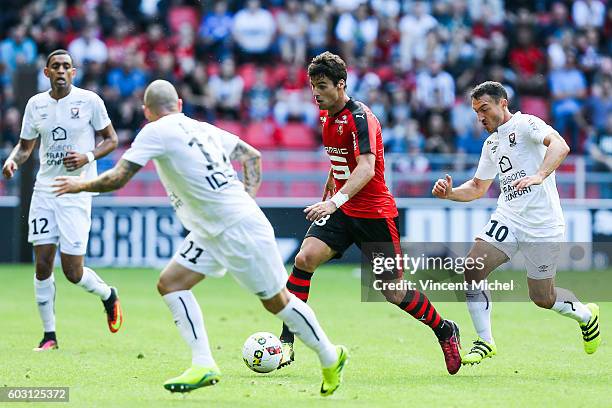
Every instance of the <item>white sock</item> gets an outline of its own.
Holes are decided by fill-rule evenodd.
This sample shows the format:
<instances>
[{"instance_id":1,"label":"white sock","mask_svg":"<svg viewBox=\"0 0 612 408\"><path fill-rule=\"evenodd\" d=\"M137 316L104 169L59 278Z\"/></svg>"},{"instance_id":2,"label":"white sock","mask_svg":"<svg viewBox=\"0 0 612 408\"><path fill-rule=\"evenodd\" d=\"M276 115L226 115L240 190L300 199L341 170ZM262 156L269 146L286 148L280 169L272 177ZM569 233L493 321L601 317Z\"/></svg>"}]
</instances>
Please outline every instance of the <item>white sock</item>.
<instances>
[{"instance_id":1,"label":"white sock","mask_svg":"<svg viewBox=\"0 0 612 408\"><path fill-rule=\"evenodd\" d=\"M54 305L56 288L55 287L54 276L52 273L51 276L45 280L39 280L34 276L35 297L45 332L55 332L55 322Z\"/></svg>"},{"instance_id":2,"label":"white sock","mask_svg":"<svg viewBox=\"0 0 612 408\"><path fill-rule=\"evenodd\" d=\"M291 331L311 349L317 353L322 367L328 367L334 364L338 358L336 347L331 343L319 323L313 310L305 303L293 295L290 295L290 299L285 308L275 315L284 322Z\"/></svg>"},{"instance_id":3,"label":"white sock","mask_svg":"<svg viewBox=\"0 0 612 408\"><path fill-rule=\"evenodd\" d=\"M211 367L216 365L212 356L200 306L190 290L184 290L169 293L163 296L163 298L171 312L175 323L182 337L192 350L192 364L207 367Z\"/></svg>"},{"instance_id":4,"label":"white sock","mask_svg":"<svg viewBox=\"0 0 612 408\"><path fill-rule=\"evenodd\" d=\"M592 316L591 312L584 304L580 302L572 292L566 289L556 287L556 300L551 309L562 315L573 319L580 323L586 323L590 320Z\"/></svg>"},{"instance_id":5,"label":"white sock","mask_svg":"<svg viewBox=\"0 0 612 408\"><path fill-rule=\"evenodd\" d=\"M491 326L491 317L492 303L490 293L489 291L468 290L466 293L467 306L475 329L479 337L489 343L494 343Z\"/></svg>"},{"instance_id":6,"label":"white sock","mask_svg":"<svg viewBox=\"0 0 612 408\"><path fill-rule=\"evenodd\" d=\"M89 292L98 295L103 300L107 300L111 294L111 290L109 286L91 269L87 267L83 267L83 274L81 280L76 284L82 287Z\"/></svg>"}]
</instances>

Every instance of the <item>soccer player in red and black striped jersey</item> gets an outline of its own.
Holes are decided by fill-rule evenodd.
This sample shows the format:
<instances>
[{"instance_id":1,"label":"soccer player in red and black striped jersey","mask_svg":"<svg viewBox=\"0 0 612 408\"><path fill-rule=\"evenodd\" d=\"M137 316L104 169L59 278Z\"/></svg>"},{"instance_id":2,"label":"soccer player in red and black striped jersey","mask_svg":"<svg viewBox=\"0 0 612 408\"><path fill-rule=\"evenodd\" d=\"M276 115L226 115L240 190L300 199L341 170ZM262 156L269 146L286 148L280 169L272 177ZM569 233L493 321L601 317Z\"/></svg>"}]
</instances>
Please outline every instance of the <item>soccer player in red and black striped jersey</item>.
<instances>
[{"instance_id":1,"label":"soccer player in red and black striped jersey","mask_svg":"<svg viewBox=\"0 0 612 408\"><path fill-rule=\"evenodd\" d=\"M314 58L308 68L312 91L320 110L324 146L330 158L331 166L323 195L324 200L305 208L306 218L313 222L306 234L287 284L289 291L302 300L307 302L312 274L318 266L333 258L337 258L354 243L361 248L362 244L388 242L395 253L399 253L398 213L394 198L386 185L384 177L384 156L381 127L377 118L366 105L350 98L346 93L347 72L345 63L340 57L329 52L324 52ZM461 367L459 336L459 330L454 322L442 318L424 293L414 290L382 291L387 300L430 327L438 338L443 351L448 372L454 375ZM284 354L279 368L291 363L294 359L293 334L284 325L281 337ZM401 280L401 271L397 271L391 276L387 276L386 281Z\"/></svg>"}]
</instances>

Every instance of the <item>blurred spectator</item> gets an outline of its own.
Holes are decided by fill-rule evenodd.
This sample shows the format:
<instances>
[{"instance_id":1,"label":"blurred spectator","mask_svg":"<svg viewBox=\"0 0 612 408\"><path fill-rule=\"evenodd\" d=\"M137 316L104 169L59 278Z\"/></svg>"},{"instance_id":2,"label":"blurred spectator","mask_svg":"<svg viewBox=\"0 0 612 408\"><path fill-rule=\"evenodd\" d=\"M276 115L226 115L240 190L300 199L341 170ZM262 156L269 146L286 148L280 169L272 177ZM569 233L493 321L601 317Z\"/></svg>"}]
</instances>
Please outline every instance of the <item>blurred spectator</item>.
<instances>
[{"instance_id":1,"label":"blurred spectator","mask_svg":"<svg viewBox=\"0 0 612 408\"><path fill-rule=\"evenodd\" d=\"M328 38L330 14L328 7L317 7L315 4L307 3L303 5L307 12L309 21L307 27L308 56L313 57L327 50L328 46Z\"/></svg>"},{"instance_id":2,"label":"blurred spectator","mask_svg":"<svg viewBox=\"0 0 612 408\"><path fill-rule=\"evenodd\" d=\"M517 46L510 51L509 61L511 66L517 74L519 80L517 84L520 89L527 93L543 93L546 83L543 74L546 62L544 54L541 49L537 46L533 39L533 32L531 27L521 26L517 32Z\"/></svg>"},{"instance_id":3,"label":"blurred spectator","mask_svg":"<svg viewBox=\"0 0 612 408\"><path fill-rule=\"evenodd\" d=\"M235 73L235 62L231 59L227 59L222 62L220 74L212 77L209 84L212 97L216 112L220 118L238 120L240 116L241 103L244 87L243 79Z\"/></svg>"},{"instance_id":4,"label":"blurred spectator","mask_svg":"<svg viewBox=\"0 0 612 408\"><path fill-rule=\"evenodd\" d=\"M416 99L420 104L426 114L430 111L443 112L448 110L453 106L455 99L455 83L453 77L447 72L442 70L440 62L433 60L429 62L428 69L417 75L416 81L417 85L416 92Z\"/></svg>"},{"instance_id":5,"label":"blurred spectator","mask_svg":"<svg viewBox=\"0 0 612 408\"><path fill-rule=\"evenodd\" d=\"M12 83L12 76L15 70L21 65L33 64L36 59L37 53L37 45L32 39L27 36L27 28L23 25L16 25L11 31L10 37L3 40L0 44L0 66L3 70L0 80L1 85Z\"/></svg>"},{"instance_id":6,"label":"blurred spectator","mask_svg":"<svg viewBox=\"0 0 612 408\"><path fill-rule=\"evenodd\" d=\"M381 87L382 81L378 75L370 70L368 62L366 58L361 58L353 65L348 67L347 80L347 90L350 96L357 100L366 101L370 89Z\"/></svg>"},{"instance_id":7,"label":"blurred spectator","mask_svg":"<svg viewBox=\"0 0 612 408\"><path fill-rule=\"evenodd\" d=\"M276 24L272 15L269 11L261 7L259 0L248 0L246 9L239 10L235 15L233 29L233 35L238 47L238 55L240 62L247 61L256 61L262 64L270 62L271 49L276 29Z\"/></svg>"},{"instance_id":8,"label":"blurred spectator","mask_svg":"<svg viewBox=\"0 0 612 408\"><path fill-rule=\"evenodd\" d=\"M287 73L287 77L282 81L281 88L276 94L276 102L273 108L273 115L278 124L282 126L289 121L301 121L314 128L319 125L319 111L313 102L312 92L305 86L307 82L306 73L298 66L295 65L290 67Z\"/></svg>"},{"instance_id":9,"label":"blurred spectator","mask_svg":"<svg viewBox=\"0 0 612 408\"><path fill-rule=\"evenodd\" d=\"M552 37L559 39L561 38L563 33L567 30L571 30L572 28L569 18L567 7L564 3L560 2L555 2L552 6L551 17L551 21L546 24L542 27L541 32L543 36L543 39L548 40Z\"/></svg>"},{"instance_id":10,"label":"blurred spectator","mask_svg":"<svg viewBox=\"0 0 612 408\"><path fill-rule=\"evenodd\" d=\"M358 6L357 10L353 13L346 12L340 15L336 28L336 36L340 42L342 53L346 58L347 65L351 65L354 61L354 57L364 57L369 62L375 54L375 42L378 32L378 20L372 14L367 4L364 3Z\"/></svg>"},{"instance_id":11,"label":"blurred spectator","mask_svg":"<svg viewBox=\"0 0 612 408\"><path fill-rule=\"evenodd\" d=\"M229 57L232 51L232 36L233 16L228 12L227 1L217 1L214 6L214 10L203 17L198 31L202 49L201 53L215 60L219 61Z\"/></svg>"},{"instance_id":12,"label":"blurred spectator","mask_svg":"<svg viewBox=\"0 0 612 408\"><path fill-rule=\"evenodd\" d=\"M4 149L11 149L15 145L16 145L19 139L21 128L21 116L19 111L16 108L12 107L4 112L3 123L1 135L1 139L2 143L1 148Z\"/></svg>"},{"instance_id":13,"label":"blurred spectator","mask_svg":"<svg viewBox=\"0 0 612 408\"><path fill-rule=\"evenodd\" d=\"M138 91L142 91L147 84L148 78L145 72L136 65L136 55L127 55L122 66L114 68L108 73L107 81L108 85L116 89L122 98L127 97Z\"/></svg>"},{"instance_id":14,"label":"blurred spectator","mask_svg":"<svg viewBox=\"0 0 612 408\"><path fill-rule=\"evenodd\" d=\"M208 77L206 70L206 66L199 62L184 78L183 86L180 93L183 100L183 110L188 116L192 116L197 118L201 118L209 122L214 121L214 101L211 92Z\"/></svg>"},{"instance_id":15,"label":"blurred spectator","mask_svg":"<svg viewBox=\"0 0 612 408\"><path fill-rule=\"evenodd\" d=\"M184 23L179 26L177 35L175 37L173 43L173 53L175 60L179 65L179 72L182 73L191 71L195 65L195 34L191 25Z\"/></svg>"},{"instance_id":16,"label":"blurred spectator","mask_svg":"<svg viewBox=\"0 0 612 408\"><path fill-rule=\"evenodd\" d=\"M148 26L146 34L139 47L139 52L147 67L151 68L156 64L156 60L163 54L170 53L172 52L171 42L169 38L165 37L162 26L158 24L152 24Z\"/></svg>"},{"instance_id":17,"label":"blurred spectator","mask_svg":"<svg viewBox=\"0 0 612 408\"><path fill-rule=\"evenodd\" d=\"M296 0L288 0L286 4L286 9L281 11L277 15L277 24L279 32L279 44L283 61L290 64L303 64L306 57L306 33L308 26L308 18L301 8L301 4Z\"/></svg>"},{"instance_id":18,"label":"blurred spectator","mask_svg":"<svg viewBox=\"0 0 612 408\"><path fill-rule=\"evenodd\" d=\"M248 101L249 119L256 121L260 121L266 119L270 116L271 111L273 94L266 80L266 74L263 68L257 68L255 76L255 82L247 94Z\"/></svg>"},{"instance_id":19,"label":"blurred spectator","mask_svg":"<svg viewBox=\"0 0 612 408\"><path fill-rule=\"evenodd\" d=\"M574 23L578 28L593 27L602 27L604 22L606 10L605 11L605 6L600 0L574 0L572 7L572 18Z\"/></svg>"},{"instance_id":20,"label":"blurred spectator","mask_svg":"<svg viewBox=\"0 0 612 408\"><path fill-rule=\"evenodd\" d=\"M612 173L612 115L608 115L606 119L606 125L602 128L592 130L588 137L585 150L594 162L594 171L610 174ZM600 197L608 199L612 198L612 183L607 183L605 182L601 184Z\"/></svg>"},{"instance_id":21,"label":"blurred spectator","mask_svg":"<svg viewBox=\"0 0 612 408\"><path fill-rule=\"evenodd\" d=\"M451 142L452 134L449 130L444 118L441 114L435 113L430 115L427 124L427 128L424 152L429 153L440 153L447 154L452 152Z\"/></svg>"},{"instance_id":22,"label":"blurred spectator","mask_svg":"<svg viewBox=\"0 0 612 408\"><path fill-rule=\"evenodd\" d=\"M94 25L88 25L83 31L82 36L78 37L71 42L68 47L68 50L72 56L74 65L78 67L81 67L89 62L105 63L108 57L108 50L104 42L97 38L98 27Z\"/></svg>"},{"instance_id":23,"label":"blurred spectator","mask_svg":"<svg viewBox=\"0 0 612 408\"><path fill-rule=\"evenodd\" d=\"M579 151L579 130L577 122L575 118L581 108L582 101L586 95L586 81L583 73L576 68L575 61L575 57L573 53L568 53L566 57L566 62L565 67L552 71L549 77L549 82L551 94L553 99L552 108L552 114L554 123L554 127L559 133L565 137L572 150Z\"/></svg>"},{"instance_id":24,"label":"blurred spectator","mask_svg":"<svg viewBox=\"0 0 612 408\"><path fill-rule=\"evenodd\" d=\"M119 24L114 27L112 31L112 36L108 37L105 42L108 53L108 61L111 66L119 66L129 54L135 54L140 46L140 40L135 36L130 35L130 26L127 24Z\"/></svg>"},{"instance_id":25,"label":"blurred spectator","mask_svg":"<svg viewBox=\"0 0 612 408\"><path fill-rule=\"evenodd\" d=\"M399 29L401 34L400 41L400 53L401 63L404 69L411 69L413 65L414 51L414 46L423 42L428 32L436 27L438 23L434 17L427 13L426 4L422 1L415 1L413 5L412 13L408 13L401 18L399 24Z\"/></svg>"}]
</instances>

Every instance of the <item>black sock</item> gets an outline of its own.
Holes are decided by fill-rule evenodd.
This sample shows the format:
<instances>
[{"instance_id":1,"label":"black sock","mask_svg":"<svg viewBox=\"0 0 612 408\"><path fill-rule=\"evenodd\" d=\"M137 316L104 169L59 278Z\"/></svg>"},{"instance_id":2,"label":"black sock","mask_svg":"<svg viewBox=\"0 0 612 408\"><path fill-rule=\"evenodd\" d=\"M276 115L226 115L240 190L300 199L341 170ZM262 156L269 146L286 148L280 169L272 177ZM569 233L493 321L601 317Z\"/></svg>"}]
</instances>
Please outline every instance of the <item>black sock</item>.
<instances>
[{"instance_id":1,"label":"black sock","mask_svg":"<svg viewBox=\"0 0 612 408\"><path fill-rule=\"evenodd\" d=\"M51 332L44 332L43 341L50 340L52 340L57 341L56 336L55 330Z\"/></svg>"},{"instance_id":2,"label":"black sock","mask_svg":"<svg viewBox=\"0 0 612 408\"><path fill-rule=\"evenodd\" d=\"M449 338L452 334L453 332L451 325L445 320L443 320L441 324L436 328L433 329L434 332L438 339L439 340L445 340Z\"/></svg>"}]
</instances>

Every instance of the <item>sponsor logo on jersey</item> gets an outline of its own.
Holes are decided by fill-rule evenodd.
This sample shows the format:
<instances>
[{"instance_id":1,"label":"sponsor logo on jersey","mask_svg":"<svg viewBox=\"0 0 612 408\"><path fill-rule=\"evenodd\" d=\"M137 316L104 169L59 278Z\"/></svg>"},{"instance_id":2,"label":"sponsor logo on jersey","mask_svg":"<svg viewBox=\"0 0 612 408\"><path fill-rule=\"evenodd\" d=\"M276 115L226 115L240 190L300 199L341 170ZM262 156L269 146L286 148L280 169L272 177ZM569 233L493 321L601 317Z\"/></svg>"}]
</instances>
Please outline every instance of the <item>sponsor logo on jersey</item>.
<instances>
[{"instance_id":1,"label":"sponsor logo on jersey","mask_svg":"<svg viewBox=\"0 0 612 408\"><path fill-rule=\"evenodd\" d=\"M52 135L53 141L67 140L67 134L65 129L61 127L58 126L52 130Z\"/></svg>"},{"instance_id":2,"label":"sponsor logo on jersey","mask_svg":"<svg viewBox=\"0 0 612 408\"><path fill-rule=\"evenodd\" d=\"M508 175L500 178L500 187L504 196L506 203L516 198L531 192L532 188L531 186L518 190L511 184L517 180L526 176L525 170L520 170Z\"/></svg>"},{"instance_id":3,"label":"sponsor logo on jersey","mask_svg":"<svg viewBox=\"0 0 612 408\"><path fill-rule=\"evenodd\" d=\"M509 146L512 147L516 146L516 136L514 132L509 134Z\"/></svg>"},{"instance_id":4,"label":"sponsor logo on jersey","mask_svg":"<svg viewBox=\"0 0 612 408\"><path fill-rule=\"evenodd\" d=\"M363 114L355 114L354 116L357 118L365 119L365 115Z\"/></svg>"},{"instance_id":5,"label":"sponsor logo on jersey","mask_svg":"<svg viewBox=\"0 0 612 408\"><path fill-rule=\"evenodd\" d=\"M327 119L327 117L325 116L320 116L320 120L322 124L325 124Z\"/></svg>"},{"instance_id":6,"label":"sponsor logo on jersey","mask_svg":"<svg viewBox=\"0 0 612 408\"><path fill-rule=\"evenodd\" d=\"M349 152L347 148L342 148L327 146L325 146L325 150L329 153L334 154L348 154Z\"/></svg>"},{"instance_id":7,"label":"sponsor logo on jersey","mask_svg":"<svg viewBox=\"0 0 612 408\"><path fill-rule=\"evenodd\" d=\"M356 132L352 132L353 142L353 147L354 151L357 151L357 136Z\"/></svg>"},{"instance_id":8,"label":"sponsor logo on jersey","mask_svg":"<svg viewBox=\"0 0 612 408\"><path fill-rule=\"evenodd\" d=\"M346 116L343 116L340 120L339 118L335 119L334 123L337 124L348 124L348 120L347 122Z\"/></svg>"},{"instance_id":9,"label":"sponsor logo on jersey","mask_svg":"<svg viewBox=\"0 0 612 408\"><path fill-rule=\"evenodd\" d=\"M504 155L505 156L502 156L499 162L499 164L500 170L502 174L507 172L511 170L512 169L512 165L509 158L508 157Z\"/></svg>"},{"instance_id":10,"label":"sponsor logo on jersey","mask_svg":"<svg viewBox=\"0 0 612 408\"><path fill-rule=\"evenodd\" d=\"M71 115L71 119L75 119L79 118L79 110L81 110L77 107L72 107L70 110Z\"/></svg>"}]
</instances>

